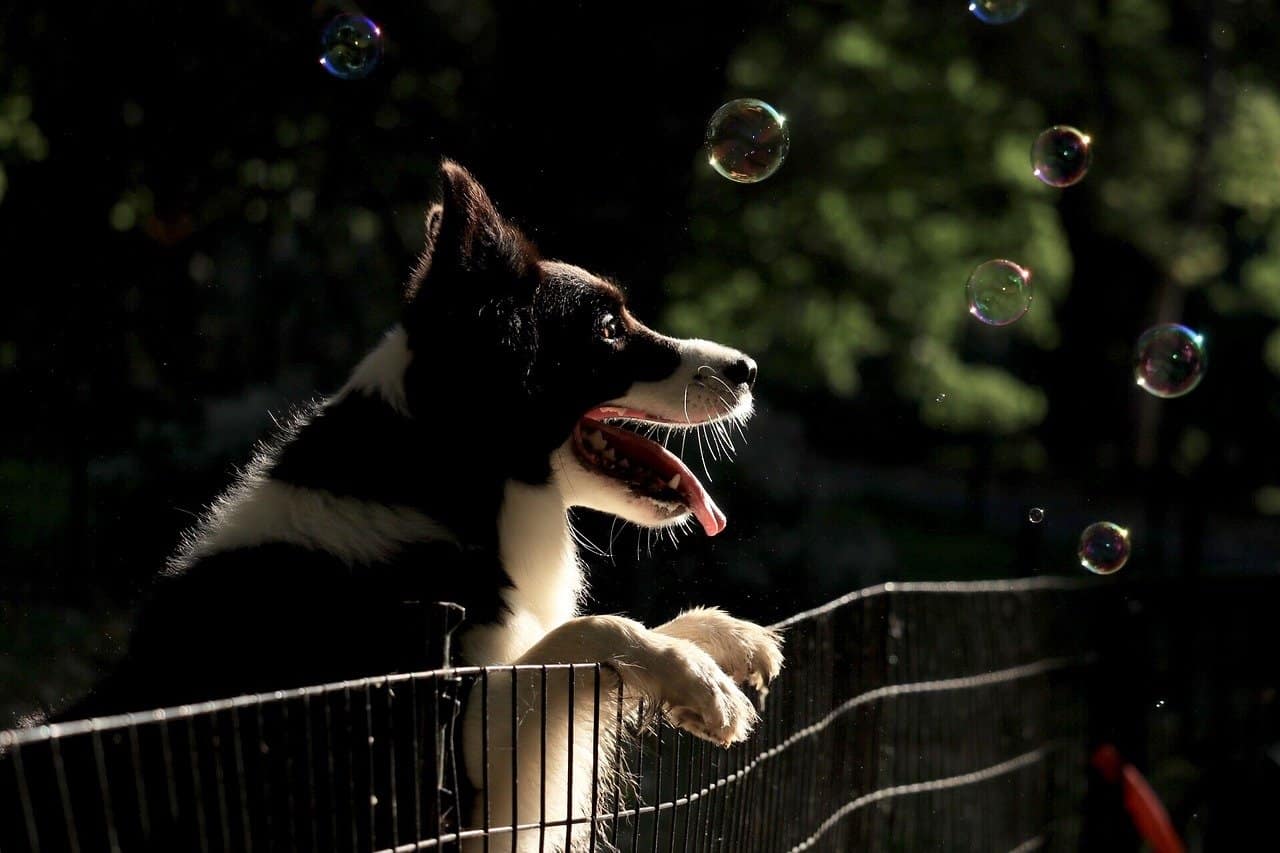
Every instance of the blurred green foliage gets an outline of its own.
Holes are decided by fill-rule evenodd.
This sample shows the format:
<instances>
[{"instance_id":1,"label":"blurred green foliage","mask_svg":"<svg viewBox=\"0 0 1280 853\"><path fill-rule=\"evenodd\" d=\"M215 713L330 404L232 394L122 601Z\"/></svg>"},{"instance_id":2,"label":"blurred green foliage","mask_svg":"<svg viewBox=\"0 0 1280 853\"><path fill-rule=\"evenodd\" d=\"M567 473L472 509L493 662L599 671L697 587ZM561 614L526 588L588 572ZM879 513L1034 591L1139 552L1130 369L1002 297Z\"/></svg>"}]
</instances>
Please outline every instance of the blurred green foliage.
<instances>
[{"instance_id":1,"label":"blurred green foliage","mask_svg":"<svg viewBox=\"0 0 1280 853\"><path fill-rule=\"evenodd\" d=\"M737 50L729 65L728 95L760 94L787 113L792 132L791 160L767 184L743 189L699 168L691 230L700 250L670 275L669 323L681 331L727 336L763 352L773 382L800 384L815 375L836 395L855 393L865 364L888 363L896 395L914 405L925 425L1001 435L1035 427L1054 401L1010 359L993 361L971 339L993 337L965 313L964 281L974 265L1004 256L1034 270L1035 300L1030 314L1013 326L993 333L1009 338L1003 351L1055 351L1065 333L1056 314L1072 288L1075 256L1099 251L1095 239L1073 246L1064 216L1075 216L1089 232L1139 252L1149 273L1140 279L1120 260L1113 266L1117 280L1094 285L1125 295L1079 296L1096 301L1085 317L1129 299L1144 303L1147 320L1179 318L1187 292L1208 287L1220 312L1260 312L1280 320L1280 99L1256 67L1200 69L1210 56L1188 38L1188 11L1154 0L1035 8L1015 26L986 28L972 21L944 25L909 0L809 5L791 10L782 25L758 31ZM1096 139L1095 167L1082 185L1059 192L1032 178L1028 147L1041 128L1054 123L1078 123ZM1232 46L1237 28L1260 13L1254 3L1234 17L1207 22L1218 52ZM1280 374L1279 329L1256 355Z\"/></svg>"}]
</instances>

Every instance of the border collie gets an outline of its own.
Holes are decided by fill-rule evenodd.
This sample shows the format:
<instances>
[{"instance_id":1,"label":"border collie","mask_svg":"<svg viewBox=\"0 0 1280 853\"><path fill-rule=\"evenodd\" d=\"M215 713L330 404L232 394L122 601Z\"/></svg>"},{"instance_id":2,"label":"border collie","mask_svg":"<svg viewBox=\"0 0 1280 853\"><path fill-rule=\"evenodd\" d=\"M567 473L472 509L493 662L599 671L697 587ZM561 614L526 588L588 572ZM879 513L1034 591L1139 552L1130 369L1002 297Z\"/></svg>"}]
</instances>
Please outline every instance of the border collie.
<instances>
[{"instance_id":1,"label":"border collie","mask_svg":"<svg viewBox=\"0 0 1280 853\"><path fill-rule=\"evenodd\" d=\"M86 699L58 716L71 719L423 668L422 649L402 607L405 601L453 601L467 609L455 663L475 665L603 663L605 695L619 688L632 713L641 700L693 734L724 746L745 738L758 716L739 684L764 689L783 663L777 634L714 609L694 609L653 630L621 616L580 616L586 585L567 514L572 507L589 507L651 529L697 521L711 537L725 529L725 517L688 466L638 428L687 429L749 417L756 364L741 352L708 341L671 339L646 327L629 312L619 287L579 267L542 258L528 238L499 214L476 179L449 160L441 166L441 199L427 211L425 247L404 292L403 319L360 364L340 392L298 414L189 534L141 612L125 659ZM490 672L489 703L511 708L513 688L521 707L518 779L546 779L547 790L564 792L573 773L573 817L589 814L595 677L551 686L544 706L533 677ZM499 713L487 734L473 695L462 727L466 772L476 790L472 826L479 825L485 802L497 822L533 823L544 817L537 784L521 784L514 804L511 780L494 770L483 791L482 742L510 773L511 723ZM551 743L565 743L573 722L574 751L542 755L531 745L544 728ZM576 847L585 829L545 831L549 848ZM546 821L564 820L570 807L562 794L546 804ZM518 835L515 849L535 849L539 832ZM492 837L486 850L513 849L508 834ZM609 744L618 733L603 713L601 738ZM568 690L576 690L571 720Z\"/></svg>"}]
</instances>

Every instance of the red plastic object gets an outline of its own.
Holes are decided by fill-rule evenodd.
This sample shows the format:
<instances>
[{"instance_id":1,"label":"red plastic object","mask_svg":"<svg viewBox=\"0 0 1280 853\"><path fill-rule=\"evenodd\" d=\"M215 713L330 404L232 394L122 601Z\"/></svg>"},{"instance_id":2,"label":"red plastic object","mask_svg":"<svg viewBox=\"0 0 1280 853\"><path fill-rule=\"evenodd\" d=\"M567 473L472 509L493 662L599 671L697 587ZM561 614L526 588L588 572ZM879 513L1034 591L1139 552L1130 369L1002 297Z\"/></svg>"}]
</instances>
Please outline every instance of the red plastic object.
<instances>
[{"instance_id":1,"label":"red plastic object","mask_svg":"<svg viewBox=\"0 0 1280 853\"><path fill-rule=\"evenodd\" d=\"M1104 779L1121 786L1122 802L1139 834L1150 846L1155 853L1185 853L1185 846L1173 826L1167 811L1155 792L1137 768L1125 761L1116 748L1109 744L1103 744L1094 753L1090 762Z\"/></svg>"}]
</instances>

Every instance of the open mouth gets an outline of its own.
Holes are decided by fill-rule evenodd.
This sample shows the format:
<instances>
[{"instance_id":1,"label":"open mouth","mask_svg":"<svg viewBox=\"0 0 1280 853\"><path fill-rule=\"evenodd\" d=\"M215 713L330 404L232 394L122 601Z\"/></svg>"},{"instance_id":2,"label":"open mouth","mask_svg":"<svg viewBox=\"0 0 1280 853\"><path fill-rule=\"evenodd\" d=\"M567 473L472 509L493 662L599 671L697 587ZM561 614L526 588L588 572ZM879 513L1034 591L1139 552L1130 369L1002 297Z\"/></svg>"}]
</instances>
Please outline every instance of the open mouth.
<instances>
[{"instance_id":1,"label":"open mouth","mask_svg":"<svg viewBox=\"0 0 1280 853\"><path fill-rule=\"evenodd\" d=\"M678 426L638 410L606 406L591 410L579 420L573 431L573 447L578 458L586 467L626 484L633 494L650 500L674 517L692 511L708 536L715 536L725 528L726 518L698 479L681 459L661 444L637 433L631 428L656 424Z\"/></svg>"}]
</instances>

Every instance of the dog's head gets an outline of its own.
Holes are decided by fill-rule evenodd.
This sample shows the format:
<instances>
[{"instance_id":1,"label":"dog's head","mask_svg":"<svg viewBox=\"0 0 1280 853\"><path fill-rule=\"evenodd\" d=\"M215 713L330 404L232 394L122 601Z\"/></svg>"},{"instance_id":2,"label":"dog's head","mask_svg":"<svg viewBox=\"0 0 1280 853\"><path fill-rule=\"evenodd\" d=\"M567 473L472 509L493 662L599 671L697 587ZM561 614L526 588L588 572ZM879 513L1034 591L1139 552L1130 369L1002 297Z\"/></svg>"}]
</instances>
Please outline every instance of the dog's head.
<instances>
[{"instance_id":1,"label":"dog's head","mask_svg":"<svg viewBox=\"0 0 1280 853\"><path fill-rule=\"evenodd\" d=\"M570 505L592 507L648 527L680 523L692 513L710 536L722 531L726 520L695 475L654 436L701 429L718 442L728 439L725 423L748 417L757 366L741 352L708 341L672 339L649 329L629 312L623 292L613 283L573 265L543 259L526 236L498 213L484 190L466 170L447 160L442 166L442 199L427 212L426 245L405 294L405 324L413 357L405 378L406 397L415 418L448 418L467 434L469 452L482 454L485 467L526 483L556 482Z\"/></svg>"}]
</instances>

